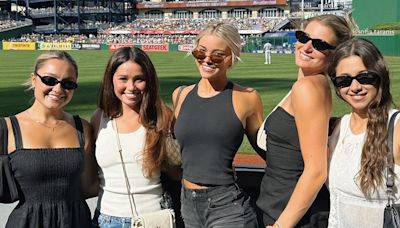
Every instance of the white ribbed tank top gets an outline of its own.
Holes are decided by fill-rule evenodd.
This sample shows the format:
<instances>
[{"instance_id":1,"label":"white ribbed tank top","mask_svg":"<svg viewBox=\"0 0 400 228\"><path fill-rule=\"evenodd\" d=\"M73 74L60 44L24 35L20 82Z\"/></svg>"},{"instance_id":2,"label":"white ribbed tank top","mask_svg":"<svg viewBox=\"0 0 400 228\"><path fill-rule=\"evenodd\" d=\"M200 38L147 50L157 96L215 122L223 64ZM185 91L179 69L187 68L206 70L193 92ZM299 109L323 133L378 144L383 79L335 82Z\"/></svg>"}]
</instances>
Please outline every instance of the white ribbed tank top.
<instances>
[{"instance_id":1,"label":"white ribbed tank top","mask_svg":"<svg viewBox=\"0 0 400 228\"><path fill-rule=\"evenodd\" d=\"M97 161L100 168L99 174L100 182L100 189L97 207L101 213L113 216L122 217L132 217L123 170L117 144L115 132L112 126L112 121L102 116L100 123L95 152ZM157 211L161 209L160 203L162 192L162 187L160 181L160 170L151 178L145 177L142 169L143 161L142 157L146 133L146 129L142 126L137 130L130 133L119 133L123 156L132 193L134 197L136 209L139 214Z\"/></svg>"}]
</instances>

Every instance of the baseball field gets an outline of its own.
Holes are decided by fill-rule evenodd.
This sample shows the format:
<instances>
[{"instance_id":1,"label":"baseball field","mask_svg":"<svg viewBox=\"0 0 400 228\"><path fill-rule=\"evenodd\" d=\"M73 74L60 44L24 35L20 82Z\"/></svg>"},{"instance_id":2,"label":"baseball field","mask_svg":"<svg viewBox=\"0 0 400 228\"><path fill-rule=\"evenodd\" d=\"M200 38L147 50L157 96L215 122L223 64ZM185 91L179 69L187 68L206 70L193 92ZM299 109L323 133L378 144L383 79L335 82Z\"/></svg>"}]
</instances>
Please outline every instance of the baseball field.
<instances>
[{"instance_id":1,"label":"baseball field","mask_svg":"<svg viewBox=\"0 0 400 228\"><path fill-rule=\"evenodd\" d=\"M242 53L241 60L228 74L231 80L241 85L255 88L261 95L264 107L264 117L275 106L291 87L297 76L297 69L294 63L294 55L276 54L272 56L272 65L264 65L264 54L258 54ZM27 91L23 84L28 78L33 69L35 58L42 52L38 51L0 51L0 116L7 116L18 112L30 106L32 99L32 91ZM71 55L75 58L79 67L79 77L78 82L79 86L74 95L72 102L66 107L66 111L77 114L86 119L90 118L91 114L96 108L98 90L107 61L112 52L107 51L70 51ZM162 98L167 105L171 106L171 93L179 85L189 85L197 82L200 76L194 63L193 57L183 52L175 52L159 53L151 52L149 54L156 68L159 79ZM400 57L386 57L391 74L391 91L396 105L400 106ZM334 102L333 115L338 116L350 111L349 107L334 96ZM240 149L240 153L254 153L246 140Z\"/></svg>"}]
</instances>

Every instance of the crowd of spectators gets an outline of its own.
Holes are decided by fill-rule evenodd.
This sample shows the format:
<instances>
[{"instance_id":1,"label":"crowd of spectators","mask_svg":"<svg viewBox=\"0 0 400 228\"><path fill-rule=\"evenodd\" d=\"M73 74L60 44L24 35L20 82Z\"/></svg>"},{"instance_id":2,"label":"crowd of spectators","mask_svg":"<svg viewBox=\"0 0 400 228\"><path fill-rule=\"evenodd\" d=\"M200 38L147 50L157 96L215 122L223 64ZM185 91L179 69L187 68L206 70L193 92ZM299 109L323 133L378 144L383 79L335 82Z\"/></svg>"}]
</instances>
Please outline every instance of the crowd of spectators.
<instances>
[{"instance_id":1,"label":"crowd of spectators","mask_svg":"<svg viewBox=\"0 0 400 228\"><path fill-rule=\"evenodd\" d=\"M10 14L4 11L0 11L0 31L3 30L24 25L28 22L25 21L18 21L11 19L11 18Z\"/></svg>"},{"instance_id":2,"label":"crowd of spectators","mask_svg":"<svg viewBox=\"0 0 400 228\"><path fill-rule=\"evenodd\" d=\"M29 12L31 16L39 16L43 17L48 16L53 16L54 14L54 7L48 7L46 8L31 8L30 7ZM109 8L101 6L96 6L88 7L90 6L87 6L83 7L79 7L79 12L82 13L110 13ZM69 7L68 6L62 7L61 6L57 8L57 12L59 12L66 16L71 15L77 15L78 13L78 8L77 6Z\"/></svg>"},{"instance_id":3,"label":"crowd of spectators","mask_svg":"<svg viewBox=\"0 0 400 228\"><path fill-rule=\"evenodd\" d=\"M20 38L16 38L8 39L7 41L34 42L62 42L85 43L131 43L140 44L147 43L160 44L164 43L179 44L193 44L195 39L196 35L186 34L173 34L169 35L163 34L100 34L96 35L92 34L88 35L76 35L54 34L47 35L34 33L35 34L23 34Z\"/></svg>"},{"instance_id":4,"label":"crowd of spectators","mask_svg":"<svg viewBox=\"0 0 400 228\"><path fill-rule=\"evenodd\" d=\"M166 43L173 44L194 44L196 35L188 34L173 34L169 35L161 34L104 34L92 35L94 34L86 35L76 35L54 34L47 35L41 34L24 34L19 38L15 38L9 39L6 41L23 42L67 42L76 43L97 44L106 43L104 44L117 43L146 44L162 44ZM248 42L248 40L257 37L261 37L261 34L253 34L249 35L241 35L243 44Z\"/></svg>"},{"instance_id":5,"label":"crowd of spectators","mask_svg":"<svg viewBox=\"0 0 400 228\"><path fill-rule=\"evenodd\" d=\"M126 23L117 25L102 22L86 23L80 26L81 29L98 28L98 34L84 35L68 35L52 34L48 35L40 34L27 34L23 35L19 38L10 39L9 41L38 42L63 42L86 43L132 43L139 44L148 43L193 44L196 36L196 31L212 21L227 21L237 26L239 30L246 31L242 35L243 42L246 42L247 37L252 36L261 36L262 33L270 29L283 19L259 18L255 18L239 19L241 18L217 19L212 19L197 19L177 20L171 19L167 20L151 19L138 19L130 23ZM79 24L58 24L58 29L77 29ZM38 29L49 30L54 29L54 25L46 25L35 28L37 32ZM152 30L158 30L154 33L151 33Z\"/></svg>"},{"instance_id":6,"label":"crowd of spectators","mask_svg":"<svg viewBox=\"0 0 400 228\"><path fill-rule=\"evenodd\" d=\"M72 23L68 24L58 23L58 27L59 31L66 29L70 29L75 31L75 32L79 30L77 29L106 29L114 25L111 23L100 21L85 21L79 25L78 23ZM53 24L47 24L49 25L44 25L36 26L35 29L37 31L42 31L53 30L55 29L55 25Z\"/></svg>"},{"instance_id":7,"label":"crowd of spectators","mask_svg":"<svg viewBox=\"0 0 400 228\"><path fill-rule=\"evenodd\" d=\"M262 17L258 18L228 18L224 19L220 18L212 18L190 19L137 19L131 23L123 24L111 28L103 32L108 32L126 30L126 31L133 30L197 30L204 27L207 24L214 21L220 21L227 22L233 24L240 30L245 30L266 31L271 29L284 18L271 18Z\"/></svg>"}]
</instances>

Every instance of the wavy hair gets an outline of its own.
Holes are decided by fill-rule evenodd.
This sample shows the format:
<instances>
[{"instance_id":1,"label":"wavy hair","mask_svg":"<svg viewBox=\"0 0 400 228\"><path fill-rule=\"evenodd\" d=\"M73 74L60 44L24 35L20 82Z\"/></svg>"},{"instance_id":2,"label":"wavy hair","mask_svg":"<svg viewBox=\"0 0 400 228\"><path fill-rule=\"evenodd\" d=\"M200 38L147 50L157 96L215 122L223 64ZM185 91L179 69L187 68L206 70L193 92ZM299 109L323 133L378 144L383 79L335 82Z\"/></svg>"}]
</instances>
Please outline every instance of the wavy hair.
<instances>
[{"instance_id":1,"label":"wavy hair","mask_svg":"<svg viewBox=\"0 0 400 228\"><path fill-rule=\"evenodd\" d=\"M361 167L357 175L359 186L363 193L368 197L384 182L384 170L386 166L386 159L388 151L387 142L387 134L388 114L389 110L393 104L392 96L390 92L390 81L388 68L381 53L373 43L365 39L358 38L352 39L338 46L333 56L333 60L327 70L330 77L336 77L336 68L340 61L351 56L357 56L361 58L363 63L367 70L376 74L379 76L379 84L376 85L377 91L376 97L372 100L368 106L367 116L368 118L365 142L363 146L361 158ZM338 88L336 88L336 93L342 100Z\"/></svg>"},{"instance_id":2,"label":"wavy hair","mask_svg":"<svg viewBox=\"0 0 400 228\"><path fill-rule=\"evenodd\" d=\"M119 117L123 114L122 105L118 97L114 94L113 77L119 66L126 62L131 61L141 66L146 85L140 105L140 110L139 112L141 123L146 130L146 135L144 153L144 162L143 167L144 173L148 176L153 176L158 169L166 167L166 138L169 128L169 124L172 117L172 113L163 103L160 97L159 90L159 85L156 71L154 66L148 55L142 49L135 47L123 47L114 52L108 61L100 88L98 106L110 119Z\"/></svg>"}]
</instances>

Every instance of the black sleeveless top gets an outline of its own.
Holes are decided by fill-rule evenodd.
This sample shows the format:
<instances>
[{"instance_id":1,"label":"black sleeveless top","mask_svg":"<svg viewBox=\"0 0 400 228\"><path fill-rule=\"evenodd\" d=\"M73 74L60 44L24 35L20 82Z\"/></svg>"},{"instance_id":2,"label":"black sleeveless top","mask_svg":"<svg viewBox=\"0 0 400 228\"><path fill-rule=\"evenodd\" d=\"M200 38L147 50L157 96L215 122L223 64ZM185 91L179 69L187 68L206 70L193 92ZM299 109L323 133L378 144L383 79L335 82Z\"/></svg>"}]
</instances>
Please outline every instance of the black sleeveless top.
<instances>
[{"instance_id":1,"label":"black sleeveless top","mask_svg":"<svg viewBox=\"0 0 400 228\"><path fill-rule=\"evenodd\" d=\"M85 200L81 197L80 182L80 178L84 165L84 140L82 123L78 116L74 116L76 126L80 144L80 148L57 148L27 149L23 148L23 143L20 128L17 120L14 116L10 116L15 140L16 150L9 154L10 158L10 164L19 189L19 203L9 216L6 226L8 228L36 228L40 227L47 228L63 228L90 227L91 223L90 219L91 215Z\"/></svg>"},{"instance_id":2,"label":"black sleeveless top","mask_svg":"<svg viewBox=\"0 0 400 228\"><path fill-rule=\"evenodd\" d=\"M267 145L265 174L261 183L260 194L256 205L267 215L272 219L269 224L273 225L285 208L304 169L304 163L301 152L299 139L294 117L285 110L278 106L276 110L270 114L264 126L267 136ZM329 196L325 200L325 204L321 206L321 194L319 194L313 206L310 208L299 222L296 227L309 223L311 215L318 211L325 210L329 211ZM322 208L327 205L328 208Z\"/></svg>"},{"instance_id":3,"label":"black sleeveless top","mask_svg":"<svg viewBox=\"0 0 400 228\"><path fill-rule=\"evenodd\" d=\"M233 159L242 142L244 133L243 125L237 116L233 107L232 98L233 82L228 82L224 90L215 96L208 98L203 98L198 95L198 84L188 94L182 104L175 126L175 135L181 147L182 153L182 159L183 177L191 182L209 185L227 185L235 182L232 166Z\"/></svg>"}]
</instances>

